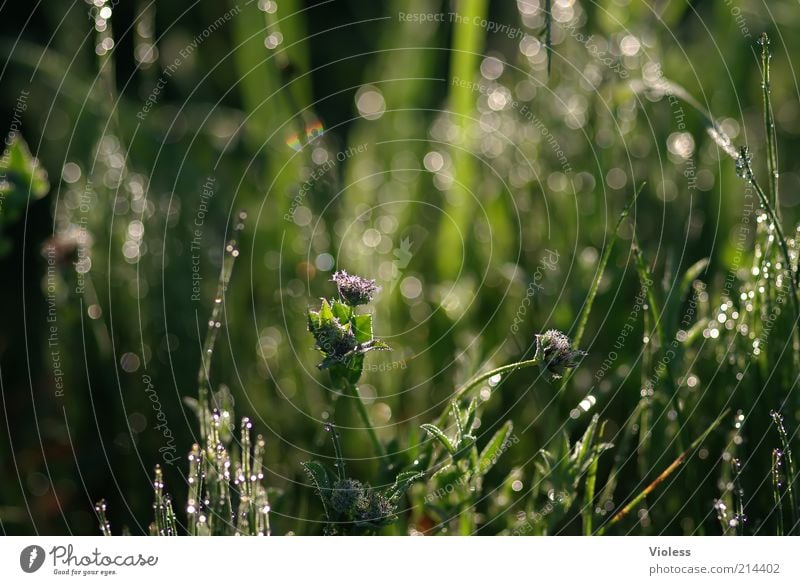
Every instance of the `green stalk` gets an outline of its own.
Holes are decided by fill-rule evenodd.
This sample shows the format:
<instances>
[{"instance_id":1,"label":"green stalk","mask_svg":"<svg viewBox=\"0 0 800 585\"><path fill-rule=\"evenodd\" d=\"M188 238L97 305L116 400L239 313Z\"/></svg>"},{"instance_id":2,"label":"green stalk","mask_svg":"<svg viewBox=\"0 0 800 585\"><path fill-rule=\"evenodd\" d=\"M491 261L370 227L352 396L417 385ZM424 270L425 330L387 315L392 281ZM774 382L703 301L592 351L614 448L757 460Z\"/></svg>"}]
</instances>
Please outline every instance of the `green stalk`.
<instances>
[{"instance_id":1,"label":"green stalk","mask_svg":"<svg viewBox=\"0 0 800 585\"><path fill-rule=\"evenodd\" d=\"M779 175L777 152L777 141L771 101L770 65L771 55L769 48L770 42L766 32L761 35L759 42L761 46L762 88L764 115L764 122L767 146L767 166L769 174L769 186L772 204L776 212L777 217L780 217L780 208L778 187Z\"/></svg>"},{"instance_id":2,"label":"green stalk","mask_svg":"<svg viewBox=\"0 0 800 585\"><path fill-rule=\"evenodd\" d=\"M524 368L534 366L539 364L539 359L533 357L532 359L516 362L499 367L477 375L470 379L456 390L450 402L456 401L471 389L494 376ZM432 455L434 445L433 441L429 441L421 459L429 469L434 462ZM446 425L449 408L445 409L437 420L436 426L441 427Z\"/></svg>"},{"instance_id":3,"label":"green stalk","mask_svg":"<svg viewBox=\"0 0 800 585\"><path fill-rule=\"evenodd\" d=\"M646 292L650 315L653 322L658 341L659 351L666 351L667 340L662 323L662 312L655 296L654 287L654 278L647 265L637 238L634 234L633 247L636 259L637 269L642 286L646 286ZM686 428L677 396L677 389L672 372L672 362L667 360L664 364L664 369L669 395L669 402L676 412L678 429L677 435L677 445L679 453L685 451L686 442L683 437ZM657 380L661 376L660 372L656 371ZM648 281L652 285L647 285Z\"/></svg>"},{"instance_id":4,"label":"green stalk","mask_svg":"<svg viewBox=\"0 0 800 585\"><path fill-rule=\"evenodd\" d=\"M499 367L477 375L472 378L457 389L452 397L451 402L456 401L473 388L485 381L497 375L501 375L507 372L512 372L524 368L534 366L539 364L539 359L533 357L532 359L516 362ZM446 424L448 409L445 409L439 418L436 424L441 427Z\"/></svg>"},{"instance_id":5,"label":"green stalk","mask_svg":"<svg viewBox=\"0 0 800 585\"><path fill-rule=\"evenodd\" d=\"M200 410L201 435L205 437L209 432L208 409L208 392L210 368L213 352L220 326L225 294L231 277L234 264L238 254L238 237L244 227L246 212L240 212L236 223L233 229L232 239L226 245L222 268L220 272L217 291L207 331L202 350L201 363L198 373L198 399Z\"/></svg>"},{"instance_id":6,"label":"green stalk","mask_svg":"<svg viewBox=\"0 0 800 585\"><path fill-rule=\"evenodd\" d=\"M755 190L759 198L761 204L765 209L775 229L776 233L786 265L786 270L791 276L790 281L792 286L793 298L796 319L800 317L800 306L798 306L797 274L792 267L791 258L784 233L775 210L770 203L769 198L755 178L752 168L750 159L744 147L739 158L739 163L743 178L751 184Z\"/></svg>"},{"instance_id":7,"label":"green stalk","mask_svg":"<svg viewBox=\"0 0 800 585\"><path fill-rule=\"evenodd\" d=\"M744 521L745 517L744 510L744 491L741 482L741 476L742 466L739 459L732 459L732 466L734 473L735 506L736 534L738 536L744 536Z\"/></svg>"},{"instance_id":8,"label":"green stalk","mask_svg":"<svg viewBox=\"0 0 800 585\"><path fill-rule=\"evenodd\" d=\"M782 463L782 452L778 449L773 449L772 454L771 474L772 484L772 492L774 503L774 509L777 513L777 521L776 536L784 536L784 529L783 512L780 480Z\"/></svg>"},{"instance_id":9,"label":"green stalk","mask_svg":"<svg viewBox=\"0 0 800 585\"><path fill-rule=\"evenodd\" d=\"M694 453L713 430L717 428L728 413L727 408L690 446L687 450L680 454L662 473L634 498L604 526L598 530L598 535L604 534L607 529L614 525L627 516L630 512L662 483L686 462L690 456Z\"/></svg>"},{"instance_id":10,"label":"green stalk","mask_svg":"<svg viewBox=\"0 0 800 585\"><path fill-rule=\"evenodd\" d=\"M583 528L583 533L586 537L592 535L594 499L599 458L600 453L595 446L592 461L588 469L585 485L584 504L581 512ZM602 429L600 434L602 435Z\"/></svg>"},{"instance_id":11,"label":"green stalk","mask_svg":"<svg viewBox=\"0 0 800 585\"><path fill-rule=\"evenodd\" d=\"M793 485L796 478L796 473L789 438L783 423L783 415L773 410L771 414L780 438L783 457L786 462L787 475L786 482L786 489L789 501L792 522L793 526L789 533L792 534L798 524L798 510Z\"/></svg>"},{"instance_id":12,"label":"green stalk","mask_svg":"<svg viewBox=\"0 0 800 585\"><path fill-rule=\"evenodd\" d=\"M609 242L604 251L598 266L597 272L591 286L585 303L580 315L578 327L573 338L573 343L575 347L579 347L594 301L598 291L601 280L613 249L618 239L620 227L646 184L643 182L635 192L633 198L626 204L617 221L616 225Z\"/></svg>"},{"instance_id":13,"label":"green stalk","mask_svg":"<svg viewBox=\"0 0 800 585\"><path fill-rule=\"evenodd\" d=\"M358 413L364 426L368 433L371 442L375 451L384 461L388 462L386 452L382 444L379 439L372 423L365 405L355 385L345 380L344 385L345 391L354 399Z\"/></svg>"},{"instance_id":14,"label":"green stalk","mask_svg":"<svg viewBox=\"0 0 800 585\"><path fill-rule=\"evenodd\" d=\"M112 536L111 527L106 515L107 505L105 500L101 499L100 501L96 503L95 508L100 529L104 537L105 536Z\"/></svg>"},{"instance_id":15,"label":"green stalk","mask_svg":"<svg viewBox=\"0 0 800 585\"><path fill-rule=\"evenodd\" d=\"M470 232L475 206L471 189L475 188L476 158L469 150L467 139L473 123L475 104L479 94L474 89L472 82L478 69L484 42L485 29L474 24L486 18L488 11L488 0L462 0L454 5L460 18L453 26L453 34L449 88L449 107L453 123L458 127L462 140L462 148L451 148L454 180L439 230L439 254L437 260L439 272L442 278L451 279L458 275L461 263L453 260L453 252L462 246L466 247L470 238L464 234ZM465 258L469 254L464 250Z\"/></svg>"}]
</instances>

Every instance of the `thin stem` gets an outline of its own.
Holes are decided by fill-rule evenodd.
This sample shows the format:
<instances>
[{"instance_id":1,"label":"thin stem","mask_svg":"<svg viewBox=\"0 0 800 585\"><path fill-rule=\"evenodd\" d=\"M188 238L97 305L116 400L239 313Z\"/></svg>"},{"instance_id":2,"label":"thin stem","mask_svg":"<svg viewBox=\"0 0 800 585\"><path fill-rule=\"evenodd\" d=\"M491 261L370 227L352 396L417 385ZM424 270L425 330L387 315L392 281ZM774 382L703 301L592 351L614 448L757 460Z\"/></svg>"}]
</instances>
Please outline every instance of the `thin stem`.
<instances>
[{"instance_id":1,"label":"thin stem","mask_svg":"<svg viewBox=\"0 0 800 585\"><path fill-rule=\"evenodd\" d=\"M198 372L198 400L201 413L200 417L201 435L205 437L209 431L208 412L208 400L210 381L210 374L211 362L218 333L220 329L225 295L229 284L236 259L239 255L238 246L238 238L244 227L244 221L247 216L245 211L238 213L238 219L234 226L232 237L226 245L224 258L219 278L217 291L208 325L208 329L202 348L201 362Z\"/></svg>"},{"instance_id":2,"label":"thin stem","mask_svg":"<svg viewBox=\"0 0 800 585\"><path fill-rule=\"evenodd\" d=\"M744 525L746 518L744 511L744 491L741 484L741 478L742 466L739 459L733 459L732 464L734 475L735 505L735 512L734 519L736 522L735 527L737 536L744 536Z\"/></svg>"},{"instance_id":3,"label":"thin stem","mask_svg":"<svg viewBox=\"0 0 800 585\"><path fill-rule=\"evenodd\" d=\"M345 390L355 401L357 410L363 424L367 431L376 453L385 461L387 457L386 451L379 439L372 423L365 405L355 385L349 382L344 382Z\"/></svg>"},{"instance_id":4,"label":"thin stem","mask_svg":"<svg viewBox=\"0 0 800 585\"><path fill-rule=\"evenodd\" d=\"M605 248L584 305L580 315L577 329L573 337L573 343L575 347L580 347L580 343L582 339L589 316L603 276L611 254L619 237L619 232L622 224L629 214L630 210L638 198L646 183L644 181L635 191L633 197L625 206L618 219L609 241Z\"/></svg>"},{"instance_id":5,"label":"thin stem","mask_svg":"<svg viewBox=\"0 0 800 585\"><path fill-rule=\"evenodd\" d=\"M782 505L781 484L782 452L778 449L773 449L771 471L773 499L775 505L774 509L777 515L777 536L783 536L784 532L783 509Z\"/></svg>"},{"instance_id":6,"label":"thin stem","mask_svg":"<svg viewBox=\"0 0 800 585\"><path fill-rule=\"evenodd\" d=\"M793 527L789 532L790 536L798 522L798 512L794 489L794 483L796 476L795 468L789 438L783 423L783 416L778 412L772 410L771 415L775 424L781 441L782 459L785 459L787 471L786 484L786 491L788 496Z\"/></svg>"},{"instance_id":7,"label":"thin stem","mask_svg":"<svg viewBox=\"0 0 800 585\"><path fill-rule=\"evenodd\" d=\"M790 277L796 318L800 317L800 306L798 306L797 273L794 271L788 246L781 225L774 209L771 205L767 196L763 189L758 183L755 178L749 158L746 152L742 152L740 158L745 179L753 186L775 229L776 233L786 264L786 269Z\"/></svg>"},{"instance_id":8,"label":"thin stem","mask_svg":"<svg viewBox=\"0 0 800 585\"><path fill-rule=\"evenodd\" d=\"M770 65L771 55L769 48L769 36L764 32L760 38L761 50L762 80L762 89L764 113L764 123L766 135L767 157L767 166L769 174L769 186L772 203L777 217L780 217L779 193L778 188L779 176L777 152L777 141L771 101Z\"/></svg>"},{"instance_id":9,"label":"thin stem","mask_svg":"<svg viewBox=\"0 0 800 585\"><path fill-rule=\"evenodd\" d=\"M717 428L724 418L728 413L727 408L690 446L687 450L682 453L643 490L636 496L604 526L599 529L597 534L601 535L605 533L606 529L617 523L629 514L633 509L662 483L688 460L689 456L695 451L715 428Z\"/></svg>"},{"instance_id":10,"label":"thin stem","mask_svg":"<svg viewBox=\"0 0 800 585\"><path fill-rule=\"evenodd\" d=\"M456 401L473 388L485 381L497 375L501 375L507 372L512 372L524 368L534 366L539 364L539 358L533 358L533 359L516 362L499 367L477 375L470 379L456 390L450 402ZM439 418L437 422L437 426L443 426L446 422L448 409L446 409Z\"/></svg>"},{"instance_id":11,"label":"thin stem","mask_svg":"<svg viewBox=\"0 0 800 585\"><path fill-rule=\"evenodd\" d=\"M539 364L539 358L532 358L532 359L516 362L499 367L477 375L470 379L456 390L450 402L456 401L474 387L495 376L514 371L524 368L534 366ZM427 462L427 468L430 469L434 462L432 455L434 445L434 441L429 441L422 457L422 461ZM445 425L450 408L446 408L436 422L436 426L441 427Z\"/></svg>"}]
</instances>

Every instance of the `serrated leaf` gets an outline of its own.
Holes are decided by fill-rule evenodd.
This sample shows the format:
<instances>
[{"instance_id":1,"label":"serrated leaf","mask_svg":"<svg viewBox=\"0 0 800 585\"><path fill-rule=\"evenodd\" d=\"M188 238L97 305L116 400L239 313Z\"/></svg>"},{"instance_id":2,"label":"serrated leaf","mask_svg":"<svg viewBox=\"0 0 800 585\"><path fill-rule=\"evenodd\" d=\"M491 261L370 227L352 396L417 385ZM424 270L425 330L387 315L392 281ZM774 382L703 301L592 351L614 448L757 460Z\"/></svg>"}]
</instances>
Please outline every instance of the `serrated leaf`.
<instances>
[{"instance_id":1,"label":"serrated leaf","mask_svg":"<svg viewBox=\"0 0 800 585\"><path fill-rule=\"evenodd\" d=\"M308 328L311 333L315 334L320 325L320 321L319 312L309 309L307 314L308 322Z\"/></svg>"},{"instance_id":2,"label":"serrated leaf","mask_svg":"<svg viewBox=\"0 0 800 585\"><path fill-rule=\"evenodd\" d=\"M321 307L319 313L319 324L324 325L332 323L334 319L334 315L331 308L326 299L322 299Z\"/></svg>"},{"instance_id":3,"label":"serrated leaf","mask_svg":"<svg viewBox=\"0 0 800 585\"><path fill-rule=\"evenodd\" d=\"M439 440L448 452L449 454L453 455L455 452L455 448L452 442L443 431L436 426L432 424L424 424L420 426L434 437Z\"/></svg>"},{"instance_id":4,"label":"serrated leaf","mask_svg":"<svg viewBox=\"0 0 800 585\"><path fill-rule=\"evenodd\" d=\"M510 436L513 429L513 422L507 421L494 435L479 456L477 474L484 475L493 467L502 454L504 449L504 445Z\"/></svg>"},{"instance_id":5,"label":"serrated leaf","mask_svg":"<svg viewBox=\"0 0 800 585\"><path fill-rule=\"evenodd\" d=\"M382 340L374 339L370 342L365 343L363 348L370 350L389 350L392 348Z\"/></svg>"},{"instance_id":6,"label":"serrated leaf","mask_svg":"<svg viewBox=\"0 0 800 585\"><path fill-rule=\"evenodd\" d=\"M348 323L352 315L352 309L347 305L338 300L334 300L331 305L331 309L333 314L341 324Z\"/></svg>"},{"instance_id":7,"label":"serrated leaf","mask_svg":"<svg viewBox=\"0 0 800 585\"><path fill-rule=\"evenodd\" d=\"M327 502L331 487L328 472L324 465L316 461L309 461L301 464L311 479L319 493L322 502L326 517L329 518L328 507Z\"/></svg>"},{"instance_id":8,"label":"serrated leaf","mask_svg":"<svg viewBox=\"0 0 800 585\"><path fill-rule=\"evenodd\" d=\"M372 318L372 314L354 315L352 322L354 325L354 332L357 342L361 344L366 343L373 340Z\"/></svg>"}]
</instances>

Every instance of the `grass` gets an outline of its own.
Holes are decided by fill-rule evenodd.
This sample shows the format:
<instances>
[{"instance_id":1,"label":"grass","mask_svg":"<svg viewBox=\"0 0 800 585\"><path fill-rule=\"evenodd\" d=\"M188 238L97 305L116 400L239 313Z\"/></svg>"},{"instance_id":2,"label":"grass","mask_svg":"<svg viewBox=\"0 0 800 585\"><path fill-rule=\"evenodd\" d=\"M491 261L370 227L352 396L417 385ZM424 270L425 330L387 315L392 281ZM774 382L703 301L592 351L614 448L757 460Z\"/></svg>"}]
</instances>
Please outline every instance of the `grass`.
<instances>
[{"instance_id":1,"label":"grass","mask_svg":"<svg viewBox=\"0 0 800 585\"><path fill-rule=\"evenodd\" d=\"M114 39L121 48L76 61L54 105L53 120L68 119L76 141L67 145L34 100L2 163L0 258L24 277L26 322L14 322L0 342L6 423L27 477L0 487L3 530L170 535L367 534L485 535L799 534L798 473L793 456L800 420L796 377L800 361L797 216L791 152L797 147L786 54L773 61L767 34L754 43L715 32L736 79L725 78L728 62L710 64L710 43L697 39L693 13L673 4L652 22L639 6L602 8L575 3L573 21L547 0L536 11L472 0L457 4L464 21L426 27L396 20L402 1L340 22L339 7L253 3L209 34L143 118L142 100L164 74L160 60L145 71L128 61L123 11L93 32L93 45ZM34 38L0 45L18 85L36 73L36 91L59 89L69 38L38 48ZM199 12L158 43L163 55L204 29L219 16ZM132 43L148 43L172 9L155 6L133 12L145 23ZM696 79L660 23L676 28L690 59L703 59L703 79ZM600 53L568 30L609 40L611 67ZM65 391L52 396L53 347L59 348ZM512 39L487 28L490 22L514 24L524 36ZM217 187L201 209L198 196L210 176ZM14 388L37 384L30 406ZM74 495L85 484L95 510ZM178 450L175 466L162 457L165 448ZM18 339L42 351L20 354ZM140 389L143 375L152 381L150 395ZM23 426L32 414L44 424ZM40 477L57 478L45 490Z\"/></svg>"}]
</instances>

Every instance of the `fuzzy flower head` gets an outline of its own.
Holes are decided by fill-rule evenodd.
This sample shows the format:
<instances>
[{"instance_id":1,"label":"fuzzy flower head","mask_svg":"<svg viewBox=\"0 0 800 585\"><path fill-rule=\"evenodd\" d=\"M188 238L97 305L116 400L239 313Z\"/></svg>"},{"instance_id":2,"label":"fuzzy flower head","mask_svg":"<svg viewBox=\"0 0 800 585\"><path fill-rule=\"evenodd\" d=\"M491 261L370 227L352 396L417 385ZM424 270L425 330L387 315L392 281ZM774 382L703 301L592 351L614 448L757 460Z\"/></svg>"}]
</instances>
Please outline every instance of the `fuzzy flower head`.
<instances>
[{"instance_id":1,"label":"fuzzy flower head","mask_svg":"<svg viewBox=\"0 0 800 585\"><path fill-rule=\"evenodd\" d=\"M337 512L344 515L352 514L361 501L364 497L365 490L361 483L357 480L347 478L337 481L334 485L330 497L330 506Z\"/></svg>"},{"instance_id":2,"label":"fuzzy flower head","mask_svg":"<svg viewBox=\"0 0 800 585\"><path fill-rule=\"evenodd\" d=\"M357 507L356 518L357 523L363 526L370 527L379 527L389 523L394 519L395 507L391 501L380 492L373 490L368 490L360 500Z\"/></svg>"},{"instance_id":3,"label":"fuzzy flower head","mask_svg":"<svg viewBox=\"0 0 800 585\"><path fill-rule=\"evenodd\" d=\"M323 323L315 330L316 347L322 352L327 355L340 357L344 356L356 348L357 344L356 337L349 326L343 326L335 319L329 322Z\"/></svg>"},{"instance_id":4,"label":"fuzzy flower head","mask_svg":"<svg viewBox=\"0 0 800 585\"><path fill-rule=\"evenodd\" d=\"M536 357L540 360L539 364L542 370L547 369L554 380L562 377L566 369L576 367L587 353L585 351L572 349L570 339L563 333L552 328L543 334L536 335Z\"/></svg>"},{"instance_id":5,"label":"fuzzy flower head","mask_svg":"<svg viewBox=\"0 0 800 585\"><path fill-rule=\"evenodd\" d=\"M380 288L374 280L365 278L355 275L348 274L345 270L334 272L332 280L337 286L339 295L346 304L352 307L370 303Z\"/></svg>"},{"instance_id":6,"label":"fuzzy flower head","mask_svg":"<svg viewBox=\"0 0 800 585\"><path fill-rule=\"evenodd\" d=\"M330 301L323 299L319 310L309 309L307 315L308 328L316 342L315 346L324 356L323 361L317 366L321 369L328 369L338 365L351 370L354 377L353 382L357 381L362 369L363 355L372 350L385 350L389 347L380 340L373 337L372 314L357 315L354 308L338 300Z\"/></svg>"}]
</instances>

